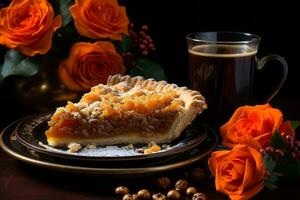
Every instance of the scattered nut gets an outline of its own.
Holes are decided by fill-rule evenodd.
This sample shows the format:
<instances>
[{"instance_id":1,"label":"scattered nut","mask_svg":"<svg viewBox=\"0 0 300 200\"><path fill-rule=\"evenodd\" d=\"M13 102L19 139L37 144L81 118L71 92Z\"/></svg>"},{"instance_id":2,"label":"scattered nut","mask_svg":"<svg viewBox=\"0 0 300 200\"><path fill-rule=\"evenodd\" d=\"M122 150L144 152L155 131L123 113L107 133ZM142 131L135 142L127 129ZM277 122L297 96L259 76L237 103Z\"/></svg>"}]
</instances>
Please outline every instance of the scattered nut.
<instances>
[{"instance_id":1,"label":"scattered nut","mask_svg":"<svg viewBox=\"0 0 300 200\"><path fill-rule=\"evenodd\" d=\"M189 187L188 189L187 187L186 194L189 196L193 196L196 192L197 194L197 189L194 187Z\"/></svg>"},{"instance_id":2,"label":"scattered nut","mask_svg":"<svg viewBox=\"0 0 300 200\"><path fill-rule=\"evenodd\" d=\"M157 194L153 194L152 199L155 200L167 200L166 196L164 194L160 193L155 193Z\"/></svg>"},{"instance_id":3,"label":"scattered nut","mask_svg":"<svg viewBox=\"0 0 300 200\"><path fill-rule=\"evenodd\" d=\"M130 194L125 194L122 199L123 200L134 200L133 196Z\"/></svg>"},{"instance_id":4,"label":"scattered nut","mask_svg":"<svg viewBox=\"0 0 300 200\"><path fill-rule=\"evenodd\" d=\"M132 194L132 196L133 200L139 200L138 196L136 195L138 194Z\"/></svg>"},{"instance_id":5,"label":"scattered nut","mask_svg":"<svg viewBox=\"0 0 300 200\"><path fill-rule=\"evenodd\" d=\"M142 189L138 191L137 195L138 199L147 200L145 199L150 199L151 197L151 195L149 191L145 189Z\"/></svg>"},{"instance_id":6,"label":"scattered nut","mask_svg":"<svg viewBox=\"0 0 300 200\"><path fill-rule=\"evenodd\" d=\"M129 194L130 192L128 188L124 186L120 186L115 189L115 194L120 196L124 196L125 194Z\"/></svg>"},{"instance_id":7,"label":"scattered nut","mask_svg":"<svg viewBox=\"0 0 300 200\"><path fill-rule=\"evenodd\" d=\"M205 194L203 193L195 193L192 198L192 200L206 200L207 199Z\"/></svg>"},{"instance_id":8,"label":"scattered nut","mask_svg":"<svg viewBox=\"0 0 300 200\"><path fill-rule=\"evenodd\" d=\"M184 192L188 187L188 181L184 179L181 179L177 181L175 185L175 189L180 192Z\"/></svg>"},{"instance_id":9,"label":"scattered nut","mask_svg":"<svg viewBox=\"0 0 300 200\"><path fill-rule=\"evenodd\" d=\"M191 172L191 179L196 180L194 181L199 181L204 179L205 175L205 173L204 169L200 168L194 168Z\"/></svg>"},{"instance_id":10,"label":"scattered nut","mask_svg":"<svg viewBox=\"0 0 300 200\"><path fill-rule=\"evenodd\" d=\"M157 182L157 186L164 190L166 190L170 188L171 186L171 182L169 178L167 177L161 177L159 178L158 178Z\"/></svg>"},{"instance_id":11,"label":"scattered nut","mask_svg":"<svg viewBox=\"0 0 300 200\"><path fill-rule=\"evenodd\" d=\"M179 200L180 198L180 193L178 191L174 190L170 190L167 194L167 198L171 200Z\"/></svg>"}]
</instances>

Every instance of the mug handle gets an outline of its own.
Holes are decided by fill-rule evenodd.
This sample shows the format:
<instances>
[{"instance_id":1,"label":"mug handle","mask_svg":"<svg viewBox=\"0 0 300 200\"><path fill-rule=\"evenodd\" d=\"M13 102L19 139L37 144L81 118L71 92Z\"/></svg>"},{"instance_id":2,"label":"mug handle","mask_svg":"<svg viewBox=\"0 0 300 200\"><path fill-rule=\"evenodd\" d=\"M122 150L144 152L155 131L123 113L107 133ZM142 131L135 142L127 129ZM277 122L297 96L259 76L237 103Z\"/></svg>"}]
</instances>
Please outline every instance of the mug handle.
<instances>
[{"instance_id":1,"label":"mug handle","mask_svg":"<svg viewBox=\"0 0 300 200\"><path fill-rule=\"evenodd\" d=\"M282 64L283 71L283 75L281 80L277 86L275 88L271 94L267 99L266 102L270 102L279 91L284 83L287 77L288 71L288 65L286 60L281 56L274 54L269 55L265 56L258 60L257 70L259 70L263 69L267 62L271 60L276 60Z\"/></svg>"}]
</instances>

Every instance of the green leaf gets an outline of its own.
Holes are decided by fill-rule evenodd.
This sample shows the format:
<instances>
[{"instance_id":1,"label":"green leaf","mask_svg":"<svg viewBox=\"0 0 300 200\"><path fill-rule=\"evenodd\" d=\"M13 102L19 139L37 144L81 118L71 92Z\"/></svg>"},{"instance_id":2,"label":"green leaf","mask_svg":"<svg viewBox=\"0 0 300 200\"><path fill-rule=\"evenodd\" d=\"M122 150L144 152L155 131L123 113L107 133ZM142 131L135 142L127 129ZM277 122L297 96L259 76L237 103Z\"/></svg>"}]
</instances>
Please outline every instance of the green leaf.
<instances>
[{"instance_id":1,"label":"green leaf","mask_svg":"<svg viewBox=\"0 0 300 200\"><path fill-rule=\"evenodd\" d=\"M273 135L271 139L271 145L276 149L283 149L283 150L287 148L287 144L285 140L281 135L277 129L276 131Z\"/></svg>"},{"instance_id":2,"label":"green leaf","mask_svg":"<svg viewBox=\"0 0 300 200\"><path fill-rule=\"evenodd\" d=\"M54 0L53 2L54 6L59 14L61 15L63 23L63 26L65 26L69 24L71 22L72 18L70 14L70 13L69 9L72 4L73 4L73 0Z\"/></svg>"},{"instance_id":3,"label":"green leaf","mask_svg":"<svg viewBox=\"0 0 300 200\"><path fill-rule=\"evenodd\" d=\"M269 154L265 154L264 157L263 157L266 168L269 173L273 172L274 168L275 170L276 164L275 162Z\"/></svg>"},{"instance_id":4,"label":"green leaf","mask_svg":"<svg viewBox=\"0 0 300 200\"><path fill-rule=\"evenodd\" d=\"M18 51L14 49L11 49L6 52L4 59L4 63L0 68L1 73L0 80L1 81L8 76L13 75L31 76L36 74L39 70L39 66L34 60L36 59L33 57L25 57Z\"/></svg>"},{"instance_id":5,"label":"green leaf","mask_svg":"<svg viewBox=\"0 0 300 200\"><path fill-rule=\"evenodd\" d=\"M300 121L292 120L294 121L291 121L292 126L295 130L300 124Z\"/></svg>"},{"instance_id":6,"label":"green leaf","mask_svg":"<svg viewBox=\"0 0 300 200\"><path fill-rule=\"evenodd\" d=\"M122 39L121 48L122 52L127 52L130 48L132 44L132 38L123 33L122 35Z\"/></svg>"},{"instance_id":7,"label":"green leaf","mask_svg":"<svg viewBox=\"0 0 300 200\"><path fill-rule=\"evenodd\" d=\"M166 80L166 77L163 68L156 63L147 59L138 59L136 62L136 67L135 67L130 70L130 74L134 76L136 76L140 75L145 77L146 78L153 78L157 80Z\"/></svg>"},{"instance_id":8,"label":"green leaf","mask_svg":"<svg viewBox=\"0 0 300 200\"><path fill-rule=\"evenodd\" d=\"M120 41L114 40L113 42L116 48L119 53L124 53L128 51L129 51L129 50L131 47L133 40L132 42L132 38L127 35L123 33L122 34L122 40Z\"/></svg>"},{"instance_id":9,"label":"green leaf","mask_svg":"<svg viewBox=\"0 0 300 200\"><path fill-rule=\"evenodd\" d=\"M265 179L264 183L265 187L272 191L273 190L277 189L276 183L278 180L278 174L276 173L272 173Z\"/></svg>"},{"instance_id":10,"label":"green leaf","mask_svg":"<svg viewBox=\"0 0 300 200\"><path fill-rule=\"evenodd\" d=\"M263 157L266 169L269 173L269 176L265 179L264 184L269 190L273 190L277 188L276 183L278 180L278 173L274 172L275 166L276 168L276 163L273 159L269 154L265 154L264 157Z\"/></svg>"}]
</instances>

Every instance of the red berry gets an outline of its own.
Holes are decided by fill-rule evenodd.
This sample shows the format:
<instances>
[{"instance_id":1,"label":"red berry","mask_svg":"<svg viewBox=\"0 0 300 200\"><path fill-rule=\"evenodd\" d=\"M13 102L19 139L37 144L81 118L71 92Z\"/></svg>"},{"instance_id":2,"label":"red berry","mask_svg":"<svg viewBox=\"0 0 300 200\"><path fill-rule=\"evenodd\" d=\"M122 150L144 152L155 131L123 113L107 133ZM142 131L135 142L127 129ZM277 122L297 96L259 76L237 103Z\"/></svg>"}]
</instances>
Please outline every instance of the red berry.
<instances>
[{"instance_id":1,"label":"red berry","mask_svg":"<svg viewBox=\"0 0 300 200\"><path fill-rule=\"evenodd\" d=\"M286 139L288 143L293 143L294 142L294 138L290 135L286 135L285 139Z\"/></svg>"},{"instance_id":2,"label":"red berry","mask_svg":"<svg viewBox=\"0 0 300 200\"><path fill-rule=\"evenodd\" d=\"M149 42L148 41L144 39L143 42L143 44L147 45Z\"/></svg>"},{"instance_id":3,"label":"red berry","mask_svg":"<svg viewBox=\"0 0 300 200\"><path fill-rule=\"evenodd\" d=\"M294 142L295 146L300 147L300 141L298 140L297 140Z\"/></svg>"},{"instance_id":4,"label":"red berry","mask_svg":"<svg viewBox=\"0 0 300 200\"><path fill-rule=\"evenodd\" d=\"M269 171L265 171L265 177L271 176L270 175Z\"/></svg>"},{"instance_id":5,"label":"red berry","mask_svg":"<svg viewBox=\"0 0 300 200\"><path fill-rule=\"evenodd\" d=\"M146 35L144 31L141 31L139 32L140 36L145 37Z\"/></svg>"},{"instance_id":6,"label":"red berry","mask_svg":"<svg viewBox=\"0 0 300 200\"><path fill-rule=\"evenodd\" d=\"M265 154L266 152L266 150L262 148L261 147L260 152L261 154Z\"/></svg>"},{"instance_id":7,"label":"red berry","mask_svg":"<svg viewBox=\"0 0 300 200\"><path fill-rule=\"evenodd\" d=\"M146 50L145 50L141 53L145 56L149 55L148 54L148 51Z\"/></svg>"},{"instance_id":8,"label":"red berry","mask_svg":"<svg viewBox=\"0 0 300 200\"><path fill-rule=\"evenodd\" d=\"M143 25L142 27L142 31L143 29L146 33L149 29L150 28L146 25Z\"/></svg>"},{"instance_id":9,"label":"red berry","mask_svg":"<svg viewBox=\"0 0 300 200\"><path fill-rule=\"evenodd\" d=\"M284 152L280 149L276 149L275 151L276 155L280 156L281 157L285 156L284 155Z\"/></svg>"},{"instance_id":10,"label":"red berry","mask_svg":"<svg viewBox=\"0 0 300 200\"><path fill-rule=\"evenodd\" d=\"M145 49L145 45L144 44L140 44L139 47L142 51L143 50Z\"/></svg>"},{"instance_id":11,"label":"red berry","mask_svg":"<svg viewBox=\"0 0 300 200\"><path fill-rule=\"evenodd\" d=\"M286 133L284 132L282 132L281 135L282 137L286 137Z\"/></svg>"},{"instance_id":12,"label":"red berry","mask_svg":"<svg viewBox=\"0 0 300 200\"><path fill-rule=\"evenodd\" d=\"M273 153L274 152L274 148L270 146L266 147L266 152L269 153Z\"/></svg>"}]
</instances>

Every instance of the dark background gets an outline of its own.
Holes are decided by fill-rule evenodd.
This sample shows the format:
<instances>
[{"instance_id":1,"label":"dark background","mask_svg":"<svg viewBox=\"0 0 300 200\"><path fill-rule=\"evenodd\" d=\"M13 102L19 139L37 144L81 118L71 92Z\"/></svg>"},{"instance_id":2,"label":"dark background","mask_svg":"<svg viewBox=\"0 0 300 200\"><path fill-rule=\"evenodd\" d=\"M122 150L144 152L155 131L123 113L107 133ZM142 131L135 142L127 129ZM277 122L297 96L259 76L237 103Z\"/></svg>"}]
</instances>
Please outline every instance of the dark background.
<instances>
[{"instance_id":1,"label":"dark background","mask_svg":"<svg viewBox=\"0 0 300 200\"><path fill-rule=\"evenodd\" d=\"M151 34L157 47L157 50L154 56L156 61L162 65L165 69L167 77L170 82L174 82L180 85L188 85L188 67L187 50L185 36L187 33L199 31L238 31L254 33L260 35L262 39L258 55L261 56L271 53L276 53L285 57L289 64L289 74L286 82L280 92L271 103L285 111L292 111L291 117L296 118L300 118L300 107L298 103L300 99L299 89L300 83L300 78L298 74L299 62L299 31L297 31L300 19L300 11L295 9L298 7L289 1L273 1L267 6L255 1L236 1L238 2L224 1L184 0L175 1L149 0L121 0L120 3L126 5L128 15L131 21L137 26L144 24L149 25ZM35 111L29 108L25 108L14 96L13 89L13 80L7 79L0 87L0 103L3 109L0 109L0 128L15 119ZM255 86L257 98L262 101L270 92L280 77L280 66L275 63L270 63L264 70L256 75L256 86ZM0 47L1 58L3 56L3 52Z\"/></svg>"},{"instance_id":2,"label":"dark background","mask_svg":"<svg viewBox=\"0 0 300 200\"><path fill-rule=\"evenodd\" d=\"M145 23L149 24L151 33L158 48L157 53L157 60L164 66L169 79L180 84L187 84L188 63L185 37L187 33L201 31L237 31L254 33L260 35L262 39L259 51L259 57L267 54L274 53L281 55L288 61L290 73L284 86L279 95L291 97L299 97L299 93L290 89L300 87L300 80L298 77L298 53L297 46L299 46L299 32L296 30L300 21L300 15L299 11L293 9L298 6L283 1L273 2L269 5L264 5L255 1L240 1L236 2L228 1L206 1L202 0L174 1L161 1L157 0L137 1L123 1L126 5L128 14L131 20L137 24L141 24ZM264 71L268 71L267 75L260 79L262 82L259 88L263 87L268 90L267 85L280 77L280 66L270 64ZM275 84L270 84L270 87Z\"/></svg>"}]
</instances>

